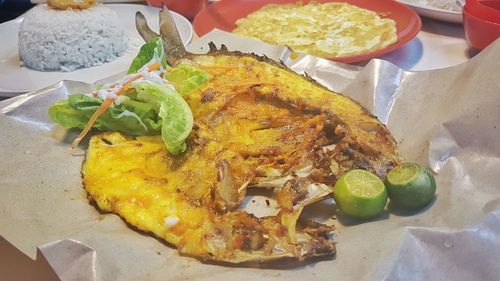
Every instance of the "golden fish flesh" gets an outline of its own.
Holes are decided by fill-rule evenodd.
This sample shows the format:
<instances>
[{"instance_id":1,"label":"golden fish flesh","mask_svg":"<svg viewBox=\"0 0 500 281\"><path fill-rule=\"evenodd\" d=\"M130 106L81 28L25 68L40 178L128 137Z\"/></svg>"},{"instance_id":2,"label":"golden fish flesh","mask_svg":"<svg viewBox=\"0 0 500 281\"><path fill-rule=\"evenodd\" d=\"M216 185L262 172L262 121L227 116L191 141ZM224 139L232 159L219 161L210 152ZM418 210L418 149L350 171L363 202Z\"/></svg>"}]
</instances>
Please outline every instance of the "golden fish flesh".
<instances>
[{"instance_id":1,"label":"golden fish flesh","mask_svg":"<svg viewBox=\"0 0 500 281\"><path fill-rule=\"evenodd\" d=\"M84 185L90 199L96 202L100 209L117 214L130 224L163 239L178 249L180 253L202 259L235 263L290 258L298 260L335 255L335 245L331 238L333 227L302 219L300 215L305 206L328 197L337 178L348 170L360 168L372 171L382 177L392 168L401 162L394 139L384 125L357 103L287 69L282 65L261 57L216 48L211 43L211 51L204 55L191 55L178 46L166 48L169 62L173 64L186 64L205 70L212 76L211 80L185 97L193 112L194 128L187 140L188 150L180 156L172 156L166 150L159 136L131 137L115 132L105 133L92 137L82 172ZM265 188L273 190L280 210L277 215L259 218L239 208L249 188ZM172 31L164 32L168 23L163 11L160 18L162 32L177 40Z\"/></svg>"}]
</instances>

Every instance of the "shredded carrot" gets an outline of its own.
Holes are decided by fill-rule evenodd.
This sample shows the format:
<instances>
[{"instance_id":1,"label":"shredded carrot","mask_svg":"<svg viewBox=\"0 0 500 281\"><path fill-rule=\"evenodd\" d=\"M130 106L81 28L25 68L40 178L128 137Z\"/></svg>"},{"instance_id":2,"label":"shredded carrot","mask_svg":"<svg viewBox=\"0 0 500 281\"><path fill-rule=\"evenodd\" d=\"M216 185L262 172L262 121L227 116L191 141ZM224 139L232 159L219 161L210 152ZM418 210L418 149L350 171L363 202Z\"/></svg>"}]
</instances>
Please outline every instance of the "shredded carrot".
<instances>
[{"instance_id":1,"label":"shredded carrot","mask_svg":"<svg viewBox=\"0 0 500 281\"><path fill-rule=\"evenodd\" d=\"M109 98L104 100L100 106L92 116L89 120L85 127L71 145L72 149L76 148L81 141L87 134L90 130L97 119L100 116L113 104L114 100ZM117 91L116 96L119 96L127 92L130 83L141 78L141 75L136 75L126 81L122 87ZM160 68L161 64L157 62L147 67L149 72L154 71Z\"/></svg>"},{"instance_id":2,"label":"shredded carrot","mask_svg":"<svg viewBox=\"0 0 500 281\"><path fill-rule=\"evenodd\" d=\"M118 82L113 82L109 87L111 88L116 86L117 84L118 86ZM95 97L99 96L98 95L98 92L96 91L95 91L91 94Z\"/></svg>"}]
</instances>

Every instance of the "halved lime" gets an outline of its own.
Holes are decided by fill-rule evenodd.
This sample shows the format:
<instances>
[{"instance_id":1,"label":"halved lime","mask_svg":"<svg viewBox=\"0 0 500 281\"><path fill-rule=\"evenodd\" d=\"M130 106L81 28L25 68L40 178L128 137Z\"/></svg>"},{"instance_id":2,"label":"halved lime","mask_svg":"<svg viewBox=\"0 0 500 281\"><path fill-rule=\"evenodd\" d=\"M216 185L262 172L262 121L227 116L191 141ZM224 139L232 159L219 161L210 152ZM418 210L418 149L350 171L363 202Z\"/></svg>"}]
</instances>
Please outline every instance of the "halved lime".
<instances>
[{"instance_id":1,"label":"halved lime","mask_svg":"<svg viewBox=\"0 0 500 281\"><path fill-rule=\"evenodd\" d=\"M386 184L388 195L392 203L397 207L409 209L418 209L423 207L431 201L435 194L436 186L434 177L428 169L418 164L412 163L405 163L395 168L389 172L386 180Z\"/></svg>"},{"instance_id":2,"label":"halved lime","mask_svg":"<svg viewBox=\"0 0 500 281\"><path fill-rule=\"evenodd\" d=\"M337 180L333 193L336 202L341 211L348 215L355 217L364 219L374 217L380 213L385 207L387 200L387 193L384 184L381 179L374 174L368 171L359 169L355 169L346 173Z\"/></svg>"}]
</instances>

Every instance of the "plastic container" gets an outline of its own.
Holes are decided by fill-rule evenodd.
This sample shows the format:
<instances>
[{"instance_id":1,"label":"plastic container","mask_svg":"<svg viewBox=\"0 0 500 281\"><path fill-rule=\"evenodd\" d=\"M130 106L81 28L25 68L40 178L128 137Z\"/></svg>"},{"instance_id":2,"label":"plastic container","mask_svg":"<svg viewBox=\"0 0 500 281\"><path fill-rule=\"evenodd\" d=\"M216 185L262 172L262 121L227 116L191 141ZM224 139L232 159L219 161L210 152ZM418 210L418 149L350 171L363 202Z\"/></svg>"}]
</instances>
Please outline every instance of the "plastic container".
<instances>
[{"instance_id":1,"label":"plastic container","mask_svg":"<svg viewBox=\"0 0 500 281\"><path fill-rule=\"evenodd\" d=\"M466 38L470 46L476 49L481 50L485 48L490 44L500 37L500 23L491 22L478 17L470 13L466 5L463 9L463 21Z\"/></svg>"},{"instance_id":2,"label":"plastic container","mask_svg":"<svg viewBox=\"0 0 500 281\"><path fill-rule=\"evenodd\" d=\"M500 23L500 0L467 0L464 7L466 8L468 12L476 17L492 22L496 23Z\"/></svg>"},{"instance_id":3,"label":"plastic container","mask_svg":"<svg viewBox=\"0 0 500 281\"><path fill-rule=\"evenodd\" d=\"M191 21L195 17L197 13L205 8L209 0L147 0L148 5L161 8L165 3L168 9L176 12L182 15Z\"/></svg>"}]
</instances>

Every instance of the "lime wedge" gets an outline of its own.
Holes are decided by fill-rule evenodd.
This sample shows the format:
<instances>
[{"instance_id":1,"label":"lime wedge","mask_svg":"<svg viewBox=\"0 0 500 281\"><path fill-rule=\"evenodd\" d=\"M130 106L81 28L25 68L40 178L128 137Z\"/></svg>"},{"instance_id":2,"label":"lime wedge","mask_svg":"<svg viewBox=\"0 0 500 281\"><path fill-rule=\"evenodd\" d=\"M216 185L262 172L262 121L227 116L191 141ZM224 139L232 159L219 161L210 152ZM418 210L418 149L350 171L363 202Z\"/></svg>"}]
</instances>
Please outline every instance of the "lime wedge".
<instances>
[{"instance_id":1,"label":"lime wedge","mask_svg":"<svg viewBox=\"0 0 500 281\"><path fill-rule=\"evenodd\" d=\"M388 195L392 203L397 207L408 209L420 209L429 203L434 196L436 190L436 186L434 177L428 169L417 164L413 163L406 163L399 166L390 171L387 177L386 184Z\"/></svg>"},{"instance_id":2,"label":"lime wedge","mask_svg":"<svg viewBox=\"0 0 500 281\"><path fill-rule=\"evenodd\" d=\"M348 215L358 218L366 219L374 217L380 213L385 207L387 200L387 193L383 182L374 174L365 170L355 169L346 173L337 180L333 193L336 202L341 211Z\"/></svg>"}]
</instances>

